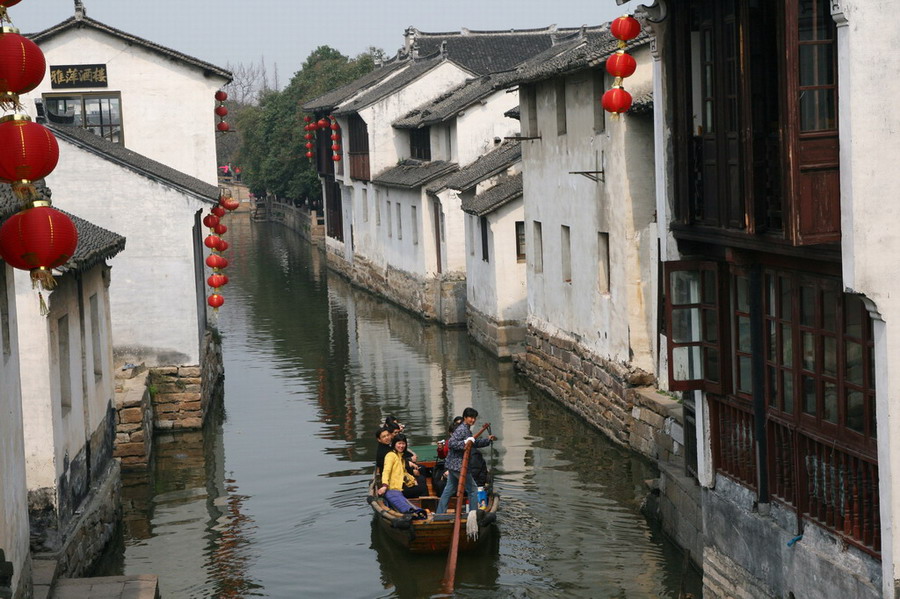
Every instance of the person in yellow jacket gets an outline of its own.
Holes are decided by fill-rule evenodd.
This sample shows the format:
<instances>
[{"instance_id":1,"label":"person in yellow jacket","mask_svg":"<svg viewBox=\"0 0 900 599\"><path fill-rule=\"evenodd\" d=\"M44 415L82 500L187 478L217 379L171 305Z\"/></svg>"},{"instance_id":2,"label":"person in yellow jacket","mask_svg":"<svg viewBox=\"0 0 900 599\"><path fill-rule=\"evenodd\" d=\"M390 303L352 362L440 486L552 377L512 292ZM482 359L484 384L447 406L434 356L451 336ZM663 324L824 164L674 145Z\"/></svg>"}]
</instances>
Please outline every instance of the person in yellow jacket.
<instances>
[{"instance_id":1,"label":"person in yellow jacket","mask_svg":"<svg viewBox=\"0 0 900 599\"><path fill-rule=\"evenodd\" d=\"M403 489L408 486L413 486L417 484L415 478L407 472L407 463L404 454L407 448L407 439L404 434L398 433L391 442L392 451L385 456L380 485L377 491L379 495L383 495L385 499L392 509L403 514L409 514L415 519L422 519L427 518L427 511L411 505L403 494Z\"/></svg>"}]
</instances>

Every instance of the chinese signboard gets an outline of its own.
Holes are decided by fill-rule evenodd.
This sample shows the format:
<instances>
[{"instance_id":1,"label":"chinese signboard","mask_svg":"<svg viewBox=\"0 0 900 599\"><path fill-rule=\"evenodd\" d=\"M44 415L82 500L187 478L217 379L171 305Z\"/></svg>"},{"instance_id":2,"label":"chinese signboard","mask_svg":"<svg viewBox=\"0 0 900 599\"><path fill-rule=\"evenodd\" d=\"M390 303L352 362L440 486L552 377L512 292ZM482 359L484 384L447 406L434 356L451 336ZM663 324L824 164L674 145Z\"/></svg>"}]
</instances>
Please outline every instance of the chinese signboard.
<instances>
[{"instance_id":1,"label":"chinese signboard","mask_svg":"<svg viewBox=\"0 0 900 599\"><path fill-rule=\"evenodd\" d=\"M51 87L55 89L108 87L106 64L86 64L84 65L50 65L50 74Z\"/></svg>"}]
</instances>

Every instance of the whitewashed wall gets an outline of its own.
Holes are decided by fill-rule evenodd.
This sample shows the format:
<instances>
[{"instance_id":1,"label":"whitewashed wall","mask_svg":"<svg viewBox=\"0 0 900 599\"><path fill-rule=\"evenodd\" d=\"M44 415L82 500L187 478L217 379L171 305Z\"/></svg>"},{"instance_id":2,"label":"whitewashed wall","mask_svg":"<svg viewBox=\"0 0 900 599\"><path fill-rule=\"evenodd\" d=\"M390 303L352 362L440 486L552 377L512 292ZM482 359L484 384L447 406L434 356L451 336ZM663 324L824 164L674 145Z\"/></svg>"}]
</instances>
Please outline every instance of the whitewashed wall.
<instances>
[{"instance_id":1,"label":"whitewashed wall","mask_svg":"<svg viewBox=\"0 0 900 599\"><path fill-rule=\"evenodd\" d=\"M503 206L486 216L489 228L489 261L485 262L482 257L480 218L470 214L465 214L467 269L467 300L475 309L499 321L518 320L524 322L527 315L526 286L526 263L517 261L515 222L525 220L523 199L518 199Z\"/></svg>"},{"instance_id":2,"label":"whitewashed wall","mask_svg":"<svg viewBox=\"0 0 900 599\"><path fill-rule=\"evenodd\" d=\"M132 355L150 365L169 364L199 364L200 331L205 325L205 313L199 309L205 290L195 276L195 270L206 257L197 246L197 239L203 231L194 231L195 215L210 204L114 164L60 140L60 161L56 169L47 179L56 206L68 210L93 223L126 237L126 248L110 262L114 267L110 296L113 341L116 352L122 355Z\"/></svg>"},{"instance_id":3,"label":"whitewashed wall","mask_svg":"<svg viewBox=\"0 0 900 599\"><path fill-rule=\"evenodd\" d=\"M556 90L553 81L540 82L536 87L537 124L540 140L523 141L523 159L528 275L528 321L546 332L577 335L587 348L603 358L622 363L629 363L655 374L655 311L657 262L654 194L652 118L645 116L606 117L604 130L598 132L594 115L597 101L588 71L566 78L566 133L557 133ZM645 48L633 52L639 66L637 72L626 81L627 88L636 98L651 89L650 52ZM597 262L604 260L599 250L598 233L609 233L609 291L604 293ZM570 228L572 282L564 282L562 274L561 233L563 224ZM543 273L535 272L534 221L542 223ZM605 170L605 182L598 182L570 172ZM527 110L523 110L523 123L528 119Z\"/></svg>"},{"instance_id":4,"label":"whitewashed wall","mask_svg":"<svg viewBox=\"0 0 900 599\"><path fill-rule=\"evenodd\" d=\"M20 382L20 349L18 341L18 320L13 270L4 263L0 261L0 300L6 303L8 318L0 321L0 342L3 346L0 350L0 548L4 551L6 560L14 565L12 588L14 592L22 583L22 574L29 550L29 530L28 523L22 400Z\"/></svg>"},{"instance_id":5,"label":"whitewashed wall","mask_svg":"<svg viewBox=\"0 0 900 599\"><path fill-rule=\"evenodd\" d=\"M226 79L217 75L205 75L200 68L176 61L91 28L65 31L41 44L48 66L48 73L39 87L23 98L23 103L33 116L35 98L45 93L120 92L125 146L137 152L213 185L217 182L215 143L215 92L226 84ZM50 88L49 65L106 64L110 87L57 90Z\"/></svg>"}]
</instances>

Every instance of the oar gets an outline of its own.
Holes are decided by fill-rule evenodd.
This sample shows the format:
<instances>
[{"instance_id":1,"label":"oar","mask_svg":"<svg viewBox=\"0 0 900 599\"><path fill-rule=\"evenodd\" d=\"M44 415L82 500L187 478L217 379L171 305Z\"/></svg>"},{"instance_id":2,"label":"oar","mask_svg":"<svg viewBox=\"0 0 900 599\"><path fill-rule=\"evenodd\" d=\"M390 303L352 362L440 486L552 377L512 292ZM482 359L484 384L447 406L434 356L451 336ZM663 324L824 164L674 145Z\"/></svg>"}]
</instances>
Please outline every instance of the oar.
<instances>
[{"instance_id":1,"label":"oar","mask_svg":"<svg viewBox=\"0 0 900 599\"><path fill-rule=\"evenodd\" d=\"M455 510L455 514L453 532L451 540L451 544L442 584L444 594L451 595L453 592L459 540L461 524L460 519L469 460L473 443L469 442L466 446L461 466L457 491L457 500ZM479 432L473 436L475 438L479 437L490 425L490 423L485 423Z\"/></svg>"}]
</instances>

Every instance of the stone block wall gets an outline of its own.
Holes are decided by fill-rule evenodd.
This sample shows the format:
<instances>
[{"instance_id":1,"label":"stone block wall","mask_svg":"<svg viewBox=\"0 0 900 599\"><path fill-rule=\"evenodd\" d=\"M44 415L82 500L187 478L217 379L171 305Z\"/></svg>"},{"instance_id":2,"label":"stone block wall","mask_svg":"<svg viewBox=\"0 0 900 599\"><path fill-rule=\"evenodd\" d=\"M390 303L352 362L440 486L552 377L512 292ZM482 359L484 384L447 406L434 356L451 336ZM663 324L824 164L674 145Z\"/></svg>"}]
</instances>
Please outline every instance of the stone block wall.
<instances>
[{"instance_id":1,"label":"stone block wall","mask_svg":"<svg viewBox=\"0 0 900 599\"><path fill-rule=\"evenodd\" d=\"M146 468L149 464L152 448L153 414L148 382L149 373L145 369L131 378L121 378L117 379L116 396L117 422L114 456L120 459L123 469Z\"/></svg>"},{"instance_id":2,"label":"stone block wall","mask_svg":"<svg viewBox=\"0 0 900 599\"><path fill-rule=\"evenodd\" d=\"M466 310L466 318L468 334L476 343L487 350L500 359L511 359L514 355L523 353L525 349L525 326L523 322L517 321L499 321L476 309L472 305L467 303Z\"/></svg>"},{"instance_id":3,"label":"stone block wall","mask_svg":"<svg viewBox=\"0 0 900 599\"><path fill-rule=\"evenodd\" d=\"M324 242L325 234L324 220L315 210L308 210L291 205L266 199L266 213L271 221L280 223L294 231L298 232L300 236L314 243Z\"/></svg>"},{"instance_id":4,"label":"stone block wall","mask_svg":"<svg viewBox=\"0 0 900 599\"><path fill-rule=\"evenodd\" d=\"M425 279L414 274L391 267L383 268L378 267L363 257L355 256L352 263L347 262L343 256L332 250L327 252L328 267L349 279L352 283L384 298L424 319L438 322L446 326L461 326L466 324L466 284L465 277L461 275L445 275L440 278Z\"/></svg>"}]
</instances>

